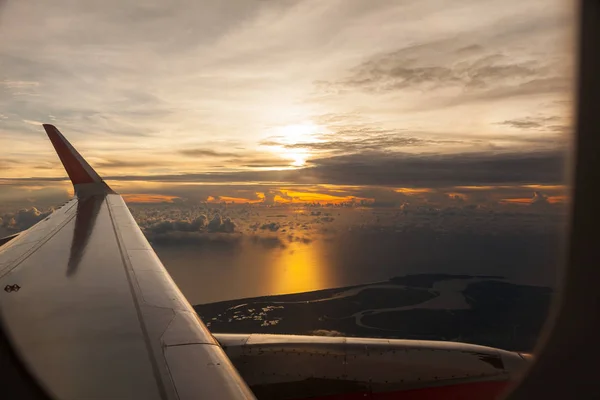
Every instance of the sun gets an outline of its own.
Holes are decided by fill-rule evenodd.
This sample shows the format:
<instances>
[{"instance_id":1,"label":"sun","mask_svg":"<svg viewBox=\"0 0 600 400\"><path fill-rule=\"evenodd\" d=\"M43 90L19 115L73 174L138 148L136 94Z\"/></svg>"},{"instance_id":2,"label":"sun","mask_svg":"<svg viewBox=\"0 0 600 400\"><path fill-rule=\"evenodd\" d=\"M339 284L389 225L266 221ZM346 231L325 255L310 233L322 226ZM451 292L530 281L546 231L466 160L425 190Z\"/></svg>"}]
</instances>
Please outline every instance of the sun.
<instances>
[{"instance_id":1,"label":"sun","mask_svg":"<svg viewBox=\"0 0 600 400\"><path fill-rule=\"evenodd\" d=\"M289 159L293 161L291 165L297 167L304 166L309 155L308 151L304 149L300 149L293 151L283 149L282 155L284 158Z\"/></svg>"},{"instance_id":2,"label":"sun","mask_svg":"<svg viewBox=\"0 0 600 400\"><path fill-rule=\"evenodd\" d=\"M309 142L313 140L313 135L317 132L318 128L314 123L303 123L301 124L292 124L283 126L277 129L277 135L281 137L281 142L287 144L297 144Z\"/></svg>"},{"instance_id":3,"label":"sun","mask_svg":"<svg viewBox=\"0 0 600 400\"><path fill-rule=\"evenodd\" d=\"M309 123L291 124L282 126L275 129L275 134L280 144L272 149L279 154L283 158L291 161L290 166L295 167L301 167L305 165L310 153L308 149L302 145L312 142L319 141L313 136L319 131L319 127L313 123Z\"/></svg>"}]
</instances>

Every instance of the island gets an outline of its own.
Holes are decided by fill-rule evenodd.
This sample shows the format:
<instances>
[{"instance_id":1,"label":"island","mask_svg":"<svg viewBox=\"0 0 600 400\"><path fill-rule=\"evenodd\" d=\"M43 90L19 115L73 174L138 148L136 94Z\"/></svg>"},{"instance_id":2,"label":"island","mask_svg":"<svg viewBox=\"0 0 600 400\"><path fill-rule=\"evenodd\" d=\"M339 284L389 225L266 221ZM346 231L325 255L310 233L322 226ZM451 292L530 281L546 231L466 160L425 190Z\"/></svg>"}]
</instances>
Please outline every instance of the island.
<instances>
[{"instance_id":1,"label":"island","mask_svg":"<svg viewBox=\"0 0 600 400\"><path fill-rule=\"evenodd\" d=\"M531 352L543 328L553 297L553 289L546 287L511 283L499 276L478 276L439 274L420 274L393 278L388 281L302 293L251 298L196 305L194 309L213 333L260 333L368 337L402 339L455 341L490 346L514 351Z\"/></svg>"}]
</instances>

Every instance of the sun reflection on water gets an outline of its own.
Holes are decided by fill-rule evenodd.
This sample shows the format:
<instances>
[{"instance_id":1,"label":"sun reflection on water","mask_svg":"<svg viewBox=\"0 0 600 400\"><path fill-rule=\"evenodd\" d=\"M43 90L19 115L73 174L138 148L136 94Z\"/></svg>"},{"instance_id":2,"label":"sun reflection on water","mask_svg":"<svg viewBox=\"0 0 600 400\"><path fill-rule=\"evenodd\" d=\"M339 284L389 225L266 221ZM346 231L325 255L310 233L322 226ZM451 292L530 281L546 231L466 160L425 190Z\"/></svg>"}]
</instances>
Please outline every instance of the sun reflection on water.
<instances>
[{"instance_id":1,"label":"sun reflection on water","mask_svg":"<svg viewBox=\"0 0 600 400\"><path fill-rule=\"evenodd\" d=\"M273 294L280 294L293 293L317 290L329 288L331 284L328 269L324 264L325 260L323 256L321 246L317 243L306 244L301 242L292 242L274 258L270 275L270 288L269 292Z\"/></svg>"}]
</instances>

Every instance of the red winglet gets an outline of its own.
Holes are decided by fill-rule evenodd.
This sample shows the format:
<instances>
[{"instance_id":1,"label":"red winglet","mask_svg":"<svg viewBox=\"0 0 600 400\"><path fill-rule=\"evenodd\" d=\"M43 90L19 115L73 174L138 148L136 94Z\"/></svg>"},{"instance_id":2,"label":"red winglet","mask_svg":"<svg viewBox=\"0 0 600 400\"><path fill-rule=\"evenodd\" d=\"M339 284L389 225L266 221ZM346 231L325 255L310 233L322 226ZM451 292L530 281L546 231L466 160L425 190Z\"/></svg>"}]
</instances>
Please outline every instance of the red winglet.
<instances>
[{"instance_id":1,"label":"red winglet","mask_svg":"<svg viewBox=\"0 0 600 400\"><path fill-rule=\"evenodd\" d=\"M73 185L91 183L97 183L101 182L101 178L98 175L64 137L56 127L50 124L42 124L59 157Z\"/></svg>"},{"instance_id":2,"label":"red winglet","mask_svg":"<svg viewBox=\"0 0 600 400\"><path fill-rule=\"evenodd\" d=\"M77 151L60 132L55 126L48 124L42 124L57 153L74 187L75 193L78 198L85 198L89 196L115 193L102 179Z\"/></svg>"}]
</instances>

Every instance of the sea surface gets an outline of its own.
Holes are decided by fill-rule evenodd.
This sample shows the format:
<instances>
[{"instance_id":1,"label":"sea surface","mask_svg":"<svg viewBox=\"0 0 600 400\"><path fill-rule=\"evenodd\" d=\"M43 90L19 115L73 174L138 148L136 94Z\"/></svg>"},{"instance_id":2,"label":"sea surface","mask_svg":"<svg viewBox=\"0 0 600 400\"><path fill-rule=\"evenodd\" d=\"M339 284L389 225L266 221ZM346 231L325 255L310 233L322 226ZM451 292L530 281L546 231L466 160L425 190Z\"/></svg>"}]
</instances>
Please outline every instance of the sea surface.
<instances>
[{"instance_id":1,"label":"sea surface","mask_svg":"<svg viewBox=\"0 0 600 400\"><path fill-rule=\"evenodd\" d=\"M487 235L463 233L442 235L424 232L380 232L348 232L310 241L286 241L276 237L266 238L252 237L247 235L199 244L153 244L155 250L171 275L191 304L201 304L250 297L287 294L385 281L391 278L411 274L434 273L501 276L511 283L554 287L561 258L561 242L556 234L523 234Z\"/></svg>"}]
</instances>

